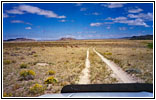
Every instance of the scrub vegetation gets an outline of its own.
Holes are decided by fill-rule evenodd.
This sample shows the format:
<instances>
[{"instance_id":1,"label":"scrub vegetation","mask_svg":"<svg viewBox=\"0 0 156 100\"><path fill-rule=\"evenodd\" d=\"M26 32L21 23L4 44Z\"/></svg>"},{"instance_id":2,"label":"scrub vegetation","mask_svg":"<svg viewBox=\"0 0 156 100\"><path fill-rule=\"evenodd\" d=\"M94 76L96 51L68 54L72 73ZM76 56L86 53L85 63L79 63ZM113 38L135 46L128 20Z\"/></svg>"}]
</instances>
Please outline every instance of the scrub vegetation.
<instances>
[{"instance_id":1,"label":"scrub vegetation","mask_svg":"<svg viewBox=\"0 0 156 100\"><path fill-rule=\"evenodd\" d=\"M126 40L122 39L120 40L80 40L62 41L28 42L4 42L3 45L3 96L8 97L32 97L39 96L43 94L52 93L60 93L62 87L66 85L77 84L82 71L85 67L86 52L89 47L90 49L89 59L90 61L90 78L91 84L117 83L118 81L114 76L113 78L112 72L102 60L93 52L92 48L94 47L101 54L107 58L113 61L121 67L124 71L133 76L138 77L142 79L147 83L152 83L153 79L153 50L151 47L146 45L151 45L152 40Z\"/></svg>"},{"instance_id":2,"label":"scrub vegetation","mask_svg":"<svg viewBox=\"0 0 156 100\"><path fill-rule=\"evenodd\" d=\"M128 41L124 43L125 45L124 47L122 42L121 44L120 42L120 46L111 46L111 45L104 48L103 46L97 48L98 51L104 56L109 59L113 61L117 64L126 72L132 76L136 76L142 79L147 83L152 83L153 81L153 50L151 48L151 44L152 44L153 47L153 43L152 43L149 44L148 42L153 42L150 40L137 40L130 42ZM107 55L106 52L110 52L113 54L111 55ZM132 45L133 43L133 46L129 46ZM148 43L148 47L147 44L147 42Z\"/></svg>"}]
</instances>

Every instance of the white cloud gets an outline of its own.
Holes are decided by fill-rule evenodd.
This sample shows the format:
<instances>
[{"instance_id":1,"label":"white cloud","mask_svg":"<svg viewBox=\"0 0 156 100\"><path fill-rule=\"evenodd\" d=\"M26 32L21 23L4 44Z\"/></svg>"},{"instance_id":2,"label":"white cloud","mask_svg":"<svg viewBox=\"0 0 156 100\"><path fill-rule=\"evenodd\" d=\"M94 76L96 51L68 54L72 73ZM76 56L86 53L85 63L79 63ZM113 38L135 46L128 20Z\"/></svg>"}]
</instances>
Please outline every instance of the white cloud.
<instances>
[{"instance_id":1,"label":"white cloud","mask_svg":"<svg viewBox=\"0 0 156 100\"><path fill-rule=\"evenodd\" d=\"M145 20L152 21L153 19L153 14L151 13L143 14L145 13L141 13L139 14L135 15L137 14L133 15L135 14L128 14L128 17L131 18L140 18Z\"/></svg>"},{"instance_id":2,"label":"white cloud","mask_svg":"<svg viewBox=\"0 0 156 100\"><path fill-rule=\"evenodd\" d=\"M128 12L131 13L138 13L144 10L140 9L142 8L138 8L134 9L129 9Z\"/></svg>"},{"instance_id":3,"label":"white cloud","mask_svg":"<svg viewBox=\"0 0 156 100\"><path fill-rule=\"evenodd\" d=\"M103 25L107 25L114 24L114 22L105 22L101 23L97 22L98 23L91 23L90 26L96 26L97 27ZM109 27L105 27L108 29L110 29L110 26L107 26Z\"/></svg>"},{"instance_id":4,"label":"white cloud","mask_svg":"<svg viewBox=\"0 0 156 100\"><path fill-rule=\"evenodd\" d=\"M105 19L108 20L114 20L112 21L121 20L127 20L127 18L125 17L121 17L123 16L114 18L109 17Z\"/></svg>"},{"instance_id":5,"label":"white cloud","mask_svg":"<svg viewBox=\"0 0 156 100\"><path fill-rule=\"evenodd\" d=\"M125 22L129 25L136 25L141 26L150 27L141 19L137 19L133 20L128 20Z\"/></svg>"},{"instance_id":6,"label":"white cloud","mask_svg":"<svg viewBox=\"0 0 156 100\"><path fill-rule=\"evenodd\" d=\"M7 10L6 12L8 13L15 14L24 14L25 12L33 14L42 15L43 15L49 18L65 18L67 17L63 15L61 16L58 15L52 11L48 10L41 9L37 7L28 5L21 5L17 7L15 7L15 8L11 10Z\"/></svg>"},{"instance_id":7,"label":"white cloud","mask_svg":"<svg viewBox=\"0 0 156 100\"><path fill-rule=\"evenodd\" d=\"M109 5L107 4L101 4L101 6L106 7Z\"/></svg>"},{"instance_id":8,"label":"white cloud","mask_svg":"<svg viewBox=\"0 0 156 100\"><path fill-rule=\"evenodd\" d=\"M18 20L12 20L11 23L24 23L24 21Z\"/></svg>"},{"instance_id":9,"label":"white cloud","mask_svg":"<svg viewBox=\"0 0 156 100\"><path fill-rule=\"evenodd\" d=\"M62 15L64 16L59 16L56 18L66 18L66 16Z\"/></svg>"},{"instance_id":10,"label":"white cloud","mask_svg":"<svg viewBox=\"0 0 156 100\"><path fill-rule=\"evenodd\" d=\"M8 14L4 13L3 16L3 18L8 18L10 16Z\"/></svg>"},{"instance_id":11,"label":"white cloud","mask_svg":"<svg viewBox=\"0 0 156 100\"><path fill-rule=\"evenodd\" d=\"M76 6L82 6L82 3L76 3L75 7Z\"/></svg>"},{"instance_id":12,"label":"white cloud","mask_svg":"<svg viewBox=\"0 0 156 100\"><path fill-rule=\"evenodd\" d=\"M99 22L95 23L91 23L90 26L101 26L103 24L101 23L97 23Z\"/></svg>"},{"instance_id":13,"label":"white cloud","mask_svg":"<svg viewBox=\"0 0 156 100\"><path fill-rule=\"evenodd\" d=\"M24 12L16 8L10 10L6 10L7 13L12 14L24 14Z\"/></svg>"},{"instance_id":14,"label":"white cloud","mask_svg":"<svg viewBox=\"0 0 156 100\"><path fill-rule=\"evenodd\" d=\"M122 6L126 3L110 3L108 4L102 4L101 6L107 7L110 8L117 8L124 7Z\"/></svg>"},{"instance_id":15,"label":"white cloud","mask_svg":"<svg viewBox=\"0 0 156 100\"><path fill-rule=\"evenodd\" d=\"M33 28L30 27L26 27L25 29L29 30Z\"/></svg>"},{"instance_id":16,"label":"white cloud","mask_svg":"<svg viewBox=\"0 0 156 100\"><path fill-rule=\"evenodd\" d=\"M93 12L95 13L92 13L92 15L101 15L97 12Z\"/></svg>"},{"instance_id":17,"label":"white cloud","mask_svg":"<svg viewBox=\"0 0 156 100\"><path fill-rule=\"evenodd\" d=\"M31 23L27 22L25 22L25 24L29 25L33 25Z\"/></svg>"},{"instance_id":18,"label":"white cloud","mask_svg":"<svg viewBox=\"0 0 156 100\"><path fill-rule=\"evenodd\" d=\"M86 8L81 8L80 11L86 11L88 9Z\"/></svg>"},{"instance_id":19,"label":"white cloud","mask_svg":"<svg viewBox=\"0 0 156 100\"><path fill-rule=\"evenodd\" d=\"M112 27L108 26L105 28L109 29Z\"/></svg>"},{"instance_id":20,"label":"white cloud","mask_svg":"<svg viewBox=\"0 0 156 100\"><path fill-rule=\"evenodd\" d=\"M23 20L13 20L9 22L14 23L21 23L29 25L33 25L31 23L22 21Z\"/></svg>"},{"instance_id":21,"label":"white cloud","mask_svg":"<svg viewBox=\"0 0 156 100\"><path fill-rule=\"evenodd\" d=\"M126 30L128 28L124 27L119 27L119 30Z\"/></svg>"},{"instance_id":22,"label":"white cloud","mask_svg":"<svg viewBox=\"0 0 156 100\"><path fill-rule=\"evenodd\" d=\"M124 17L119 17L115 18L115 20L126 20L128 18Z\"/></svg>"},{"instance_id":23,"label":"white cloud","mask_svg":"<svg viewBox=\"0 0 156 100\"><path fill-rule=\"evenodd\" d=\"M114 24L114 22L106 22L102 23L107 25L108 24Z\"/></svg>"},{"instance_id":24,"label":"white cloud","mask_svg":"<svg viewBox=\"0 0 156 100\"><path fill-rule=\"evenodd\" d=\"M59 22L66 22L66 20L59 20Z\"/></svg>"},{"instance_id":25,"label":"white cloud","mask_svg":"<svg viewBox=\"0 0 156 100\"><path fill-rule=\"evenodd\" d=\"M130 25L134 25L141 26L150 27L141 19L137 19L133 20L117 20L114 22L119 23L124 23Z\"/></svg>"},{"instance_id":26,"label":"white cloud","mask_svg":"<svg viewBox=\"0 0 156 100\"><path fill-rule=\"evenodd\" d=\"M150 27L144 22L145 21L139 18L133 20L129 20L125 17L109 18L111 17L107 18L106 20L111 20L115 23L122 23L130 25L134 25L141 26Z\"/></svg>"}]
</instances>

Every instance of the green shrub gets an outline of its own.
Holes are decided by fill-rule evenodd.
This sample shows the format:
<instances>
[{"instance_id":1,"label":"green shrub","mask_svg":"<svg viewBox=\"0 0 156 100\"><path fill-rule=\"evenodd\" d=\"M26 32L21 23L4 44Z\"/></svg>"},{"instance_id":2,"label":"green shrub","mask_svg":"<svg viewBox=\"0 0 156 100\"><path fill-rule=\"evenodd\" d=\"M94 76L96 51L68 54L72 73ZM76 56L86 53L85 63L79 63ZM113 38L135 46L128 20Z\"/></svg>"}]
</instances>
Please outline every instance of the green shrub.
<instances>
[{"instance_id":1,"label":"green shrub","mask_svg":"<svg viewBox=\"0 0 156 100\"><path fill-rule=\"evenodd\" d=\"M2 62L6 65L11 64L11 61L9 60L5 60Z\"/></svg>"},{"instance_id":2,"label":"green shrub","mask_svg":"<svg viewBox=\"0 0 156 100\"><path fill-rule=\"evenodd\" d=\"M45 89L44 89L42 85L38 84L36 84L30 88L29 91L30 93L34 94L43 93Z\"/></svg>"},{"instance_id":3,"label":"green shrub","mask_svg":"<svg viewBox=\"0 0 156 100\"><path fill-rule=\"evenodd\" d=\"M24 70L20 72L20 75L21 79L19 80L33 80L35 75L35 72L32 70Z\"/></svg>"},{"instance_id":4,"label":"green shrub","mask_svg":"<svg viewBox=\"0 0 156 100\"><path fill-rule=\"evenodd\" d=\"M34 57L38 57L39 56L35 54Z\"/></svg>"},{"instance_id":5,"label":"green shrub","mask_svg":"<svg viewBox=\"0 0 156 100\"><path fill-rule=\"evenodd\" d=\"M51 70L50 69L47 73L49 74L47 75L54 75L55 73L55 71Z\"/></svg>"},{"instance_id":6,"label":"green shrub","mask_svg":"<svg viewBox=\"0 0 156 100\"><path fill-rule=\"evenodd\" d=\"M153 43L148 43L147 47L151 49L153 49Z\"/></svg>"},{"instance_id":7,"label":"green shrub","mask_svg":"<svg viewBox=\"0 0 156 100\"><path fill-rule=\"evenodd\" d=\"M12 95L12 93L5 93L4 91L3 96L4 97L11 97Z\"/></svg>"},{"instance_id":8,"label":"green shrub","mask_svg":"<svg viewBox=\"0 0 156 100\"><path fill-rule=\"evenodd\" d=\"M105 52L104 55L111 55L113 54L109 52Z\"/></svg>"},{"instance_id":9,"label":"green shrub","mask_svg":"<svg viewBox=\"0 0 156 100\"><path fill-rule=\"evenodd\" d=\"M44 84L52 84L57 83L57 80L52 76L50 77L48 77L44 82Z\"/></svg>"},{"instance_id":10,"label":"green shrub","mask_svg":"<svg viewBox=\"0 0 156 100\"><path fill-rule=\"evenodd\" d=\"M22 64L21 63L20 68L27 68L27 64Z\"/></svg>"}]
</instances>

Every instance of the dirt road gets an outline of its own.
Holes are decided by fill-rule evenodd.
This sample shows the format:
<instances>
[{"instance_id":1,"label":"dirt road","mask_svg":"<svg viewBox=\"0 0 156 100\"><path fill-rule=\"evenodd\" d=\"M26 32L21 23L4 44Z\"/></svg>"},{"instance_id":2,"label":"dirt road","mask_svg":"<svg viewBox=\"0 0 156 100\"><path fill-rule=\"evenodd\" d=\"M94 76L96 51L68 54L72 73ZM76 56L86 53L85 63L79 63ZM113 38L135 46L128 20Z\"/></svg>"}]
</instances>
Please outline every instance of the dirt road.
<instances>
[{"instance_id":1,"label":"dirt road","mask_svg":"<svg viewBox=\"0 0 156 100\"><path fill-rule=\"evenodd\" d=\"M113 62L107 59L99 53L93 48L93 51L100 57L103 62L107 64L108 67L112 70L115 77L119 82L120 83L140 83L144 81L134 77L132 77L129 75L124 71L119 66ZM87 53L85 64L85 68L83 69L81 74L79 78L80 80L79 79L78 84L90 84L90 78L89 80L90 74L90 69L89 71L90 66L89 55L89 50L88 48Z\"/></svg>"},{"instance_id":2,"label":"dirt road","mask_svg":"<svg viewBox=\"0 0 156 100\"><path fill-rule=\"evenodd\" d=\"M85 68L83 69L81 74L79 78L80 79L78 83L79 84L89 84L90 83L89 74L90 61L89 60L89 50L88 48L87 53L85 64Z\"/></svg>"},{"instance_id":3,"label":"dirt road","mask_svg":"<svg viewBox=\"0 0 156 100\"><path fill-rule=\"evenodd\" d=\"M109 60L104 57L93 48L93 50L102 60L102 61L108 65L109 68L110 66L110 68L119 80L121 80L121 82L126 83L134 83L138 82L135 80L125 72L117 65L113 62Z\"/></svg>"}]
</instances>

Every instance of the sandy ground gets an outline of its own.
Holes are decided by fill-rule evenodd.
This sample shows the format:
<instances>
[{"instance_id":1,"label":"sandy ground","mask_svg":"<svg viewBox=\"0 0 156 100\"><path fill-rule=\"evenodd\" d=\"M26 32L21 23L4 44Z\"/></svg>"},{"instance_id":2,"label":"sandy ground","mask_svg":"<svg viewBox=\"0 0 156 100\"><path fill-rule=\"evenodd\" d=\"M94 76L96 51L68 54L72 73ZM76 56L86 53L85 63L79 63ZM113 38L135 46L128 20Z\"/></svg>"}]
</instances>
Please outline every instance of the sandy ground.
<instances>
[{"instance_id":1,"label":"sandy ground","mask_svg":"<svg viewBox=\"0 0 156 100\"><path fill-rule=\"evenodd\" d=\"M85 63L85 67L82 71L82 73L79 78L80 79L78 83L79 84L90 84L89 73L90 64L89 57L89 48L87 51L87 55Z\"/></svg>"},{"instance_id":2,"label":"sandy ground","mask_svg":"<svg viewBox=\"0 0 156 100\"><path fill-rule=\"evenodd\" d=\"M93 50L102 60L102 61L108 65L109 68L110 66L110 68L116 76L118 80L122 82L123 83L135 83L143 81L141 80L137 80L130 76L125 72L117 65L113 62L109 60L104 57L94 49Z\"/></svg>"}]
</instances>

